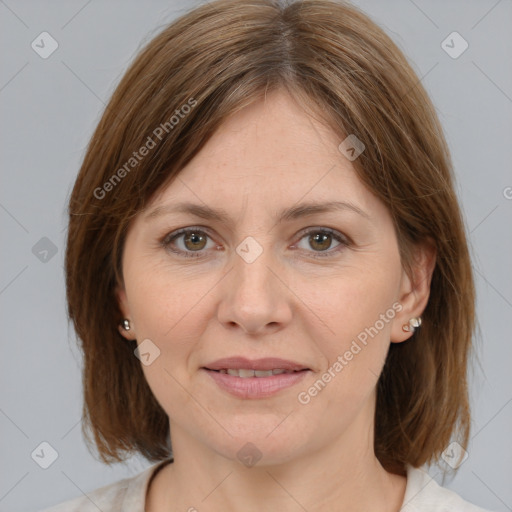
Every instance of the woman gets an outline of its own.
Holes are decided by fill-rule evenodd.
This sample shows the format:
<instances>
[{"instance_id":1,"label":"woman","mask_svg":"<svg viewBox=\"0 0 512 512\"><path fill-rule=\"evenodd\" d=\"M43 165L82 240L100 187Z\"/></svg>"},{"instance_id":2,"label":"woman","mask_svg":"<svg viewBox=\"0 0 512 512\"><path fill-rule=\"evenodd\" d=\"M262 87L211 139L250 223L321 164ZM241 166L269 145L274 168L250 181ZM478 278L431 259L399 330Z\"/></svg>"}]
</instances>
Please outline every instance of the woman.
<instances>
[{"instance_id":1,"label":"woman","mask_svg":"<svg viewBox=\"0 0 512 512\"><path fill-rule=\"evenodd\" d=\"M419 468L448 452L458 468L468 442L470 421L466 374L474 322L474 288L464 228L453 187L450 156L434 107L402 53L380 28L354 7L328 0L308 0L278 6L277 2L220 0L201 6L170 25L145 47L120 82L93 136L71 196L66 266L68 310L84 350L84 415L102 460L111 464L138 451L154 464L148 470L47 510L200 511L240 510L375 511L482 511L438 484Z\"/></svg>"}]
</instances>

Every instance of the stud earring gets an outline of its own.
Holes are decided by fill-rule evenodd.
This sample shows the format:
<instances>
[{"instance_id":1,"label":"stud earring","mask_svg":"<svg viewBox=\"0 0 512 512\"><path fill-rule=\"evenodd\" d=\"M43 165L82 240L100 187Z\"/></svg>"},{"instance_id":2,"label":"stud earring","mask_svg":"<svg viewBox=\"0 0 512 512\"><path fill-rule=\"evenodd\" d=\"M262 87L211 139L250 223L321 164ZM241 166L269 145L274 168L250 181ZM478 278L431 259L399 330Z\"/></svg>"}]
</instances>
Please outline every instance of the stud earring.
<instances>
[{"instance_id":1,"label":"stud earring","mask_svg":"<svg viewBox=\"0 0 512 512\"><path fill-rule=\"evenodd\" d=\"M122 325L124 329L124 330L129 331L131 329L129 320L127 319L123 319Z\"/></svg>"},{"instance_id":2,"label":"stud earring","mask_svg":"<svg viewBox=\"0 0 512 512\"><path fill-rule=\"evenodd\" d=\"M413 332L419 327L420 327L422 322L421 317L414 317L409 320L408 324L404 324L402 327L403 331L408 332Z\"/></svg>"}]
</instances>

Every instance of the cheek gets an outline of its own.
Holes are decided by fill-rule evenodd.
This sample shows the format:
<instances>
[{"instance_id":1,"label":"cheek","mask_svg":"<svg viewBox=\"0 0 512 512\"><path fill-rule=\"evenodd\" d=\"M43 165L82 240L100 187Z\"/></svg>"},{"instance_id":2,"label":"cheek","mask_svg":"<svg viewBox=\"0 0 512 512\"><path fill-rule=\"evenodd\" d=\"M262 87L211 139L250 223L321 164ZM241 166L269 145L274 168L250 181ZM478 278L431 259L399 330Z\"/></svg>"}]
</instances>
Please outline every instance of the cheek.
<instances>
[{"instance_id":1,"label":"cheek","mask_svg":"<svg viewBox=\"0 0 512 512\"><path fill-rule=\"evenodd\" d=\"M396 314L393 304L397 304L397 285L399 278L399 267L390 264L389 266L369 266L364 270L352 269L339 276L316 283L314 287L304 288L297 293L308 307L315 315L310 317L316 319L309 335L315 342L324 360L324 370L336 374L334 388L342 387L353 392L356 387L363 393L367 393L369 387L373 387L384 363L390 342L391 325ZM343 391L338 397L344 396ZM337 360L337 366L332 367Z\"/></svg>"},{"instance_id":2,"label":"cheek","mask_svg":"<svg viewBox=\"0 0 512 512\"><path fill-rule=\"evenodd\" d=\"M183 390L189 386L190 372L194 353L202 336L205 325L204 321L198 319L198 315L204 316L205 295L213 284L208 285L208 280L188 280L182 276L178 277L174 273L158 271L147 271L142 273L145 277L134 282L134 300L132 304L136 326L138 344L145 339L151 340L157 348L158 355L151 364L142 366L146 380L156 399L167 414L173 416L184 410L194 406L191 395Z\"/></svg>"},{"instance_id":3,"label":"cheek","mask_svg":"<svg viewBox=\"0 0 512 512\"><path fill-rule=\"evenodd\" d=\"M308 308L315 313L319 323L322 327L322 332L331 334L334 338L343 340L375 324L379 317L387 311L397 299L399 278L400 274L395 265L390 265L381 270L373 268L369 265L358 269L349 269L338 275L333 275L307 283L303 287L293 290Z\"/></svg>"},{"instance_id":4,"label":"cheek","mask_svg":"<svg viewBox=\"0 0 512 512\"><path fill-rule=\"evenodd\" d=\"M130 308L133 313L134 321L137 328L137 334L152 339L161 343L170 339L177 341L181 340L183 336L191 337L195 331L194 326L198 324L192 321L196 311L200 309L208 291L215 283L214 276L206 273L201 277L197 275L197 271L188 273L186 269L182 269L179 273L162 265L142 265L132 268L131 290L127 283L127 292L130 297Z\"/></svg>"},{"instance_id":5,"label":"cheek","mask_svg":"<svg viewBox=\"0 0 512 512\"><path fill-rule=\"evenodd\" d=\"M366 418L362 423L373 421L372 398L389 348L391 322L395 312L392 308L393 297L389 292L377 291L372 287L362 286L360 280L357 286L350 286L349 281L327 290L332 301L320 301L312 309L321 312L321 319L330 327L322 329L323 335L315 334L312 338L316 344L324 362L324 367L316 374L315 379L298 390L297 407L309 418L318 417L325 418L326 411L330 411L330 421L322 425L324 437L335 436L346 428L357 418Z\"/></svg>"},{"instance_id":6,"label":"cheek","mask_svg":"<svg viewBox=\"0 0 512 512\"><path fill-rule=\"evenodd\" d=\"M204 331L216 312L209 306L208 294L219 280L219 276L210 271L199 277L197 271L189 273L185 270L178 273L162 265L156 266L146 265L137 269L133 267L132 281L127 279L127 293L131 293L130 307L133 312L138 344L147 339L154 343L158 355L151 364L141 366L147 381L157 399L166 411L176 410L176 404L183 408L191 397L184 392L182 386L188 386L188 382L197 362L194 354L199 350L201 341L204 337ZM128 281L132 289L128 290Z\"/></svg>"}]
</instances>

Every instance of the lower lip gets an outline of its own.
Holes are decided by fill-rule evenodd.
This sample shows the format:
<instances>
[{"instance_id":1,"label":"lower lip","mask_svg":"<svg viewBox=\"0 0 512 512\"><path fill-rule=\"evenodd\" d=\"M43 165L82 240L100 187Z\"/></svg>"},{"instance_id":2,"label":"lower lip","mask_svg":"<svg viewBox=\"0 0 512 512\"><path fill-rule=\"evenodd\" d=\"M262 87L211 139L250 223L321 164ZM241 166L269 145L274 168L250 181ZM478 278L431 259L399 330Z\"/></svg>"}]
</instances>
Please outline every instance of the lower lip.
<instances>
[{"instance_id":1,"label":"lower lip","mask_svg":"<svg viewBox=\"0 0 512 512\"><path fill-rule=\"evenodd\" d=\"M203 368L217 384L222 389L237 397L246 399L265 398L273 395L300 382L310 371L306 370L290 373L286 373L264 377L253 377L245 378L234 376Z\"/></svg>"}]
</instances>

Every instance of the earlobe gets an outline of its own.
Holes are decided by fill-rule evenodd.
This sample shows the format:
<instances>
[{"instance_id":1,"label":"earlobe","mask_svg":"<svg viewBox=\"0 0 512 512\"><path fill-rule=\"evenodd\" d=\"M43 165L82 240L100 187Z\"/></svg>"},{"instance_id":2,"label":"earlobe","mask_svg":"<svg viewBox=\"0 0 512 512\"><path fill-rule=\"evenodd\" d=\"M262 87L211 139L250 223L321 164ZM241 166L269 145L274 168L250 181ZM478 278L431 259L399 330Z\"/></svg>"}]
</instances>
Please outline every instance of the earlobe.
<instances>
[{"instance_id":1,"label":"earlobe","mask_svg":"<svg viewBox=\"0 0 512 512\"><path fill-rule=\"evenodd\" d=\"M400 302L402 309L395 318L392 329L391 336L391 342L398 343L405 341L411 337L416 329L420 328L422 321L421 316L427 305L430 294L430 288L436 260L436 252L434 244L430 242L425 242L424 244L416 246L413 259L408 272L404 269L400 288Z\"/></svg>"},{"instance_id":2,"label":"earlobe","mask_svg":"<svg viewBox=\"0 0 512 512\"><path fill-rule=\"evenodd\" d=\"M132 323L128 320L130 319L125 318L118 326L118 330L121 335L128 340L132 340L136 339Z\"/></svg>"}]
</instances>

